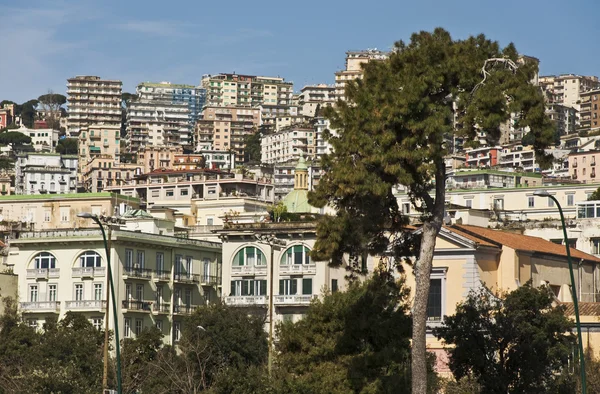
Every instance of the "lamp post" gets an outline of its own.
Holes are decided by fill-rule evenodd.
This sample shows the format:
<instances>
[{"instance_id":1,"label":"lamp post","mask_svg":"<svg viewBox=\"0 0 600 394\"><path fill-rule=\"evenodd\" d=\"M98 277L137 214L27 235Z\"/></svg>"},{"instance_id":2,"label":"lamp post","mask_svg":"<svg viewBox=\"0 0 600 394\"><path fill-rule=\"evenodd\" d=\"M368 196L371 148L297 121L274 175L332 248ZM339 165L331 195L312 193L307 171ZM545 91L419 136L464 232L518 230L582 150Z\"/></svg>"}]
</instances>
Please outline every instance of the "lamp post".
<instances>
[{"instance_id":1,"label":"lamp post","mask_svg":"<svg viewBox=\"0 0 600 394\"><path fill-rule=\"evenodd\" d=\"M116 357L117 365L117 390L118 394L122 394L121 364L120 353L120 347L118 325L118 318L112 271L110 255L110 251L104 227L97 215L89 213L81 213L76 216L87 219L92 219L100 228L103 239L107 262L108 280L110 288L110 292L113 309L115 340ZM106 325L107 325L109 315L108 312L108 299L107 301ZM106 368L108 361L107 353L105 350L105 368ZM105 343L105 349L107 349L107 343Z\"/></svg>"},{"instance_id":2,"label":"lamp post","mask_svg":"<svg viewBox=\"0 0 600 394\"><path fill-rule=\"evenodd\" d=\"M585 363L585 357L583 348L583 344L579 311L578 304L577 290L574 276L572 259L570 252L570 247L567 234L564 216L561 205L557 199L546 190L538 190L533 193L536 196L547 197L553 200L556 204L558 208L561 220L566 251L571 282L571 290L576 320L576 326L579 344L580 360L580 370L582 386L582 393L587 394Z\"/></svg>"},{"instance_id":3,"label":"lamp post","mask_svg":"<svg viewBox=\"0 0 600 394\"><path fill-rule=\"evenodd\" d=\"M270 266L269 268L270 272L269 289L269 332L268 355L268 370L269 376L271 376L273 359L273 334L274 324L273 320L274 298L273 294L274 292L274 251L275 247L281 247L287 244L285 241L277 239L276 235L256 234L255 236L258 242L269 245L270 247L270 258L269 262Z\"/></svg>"}]
</instances>

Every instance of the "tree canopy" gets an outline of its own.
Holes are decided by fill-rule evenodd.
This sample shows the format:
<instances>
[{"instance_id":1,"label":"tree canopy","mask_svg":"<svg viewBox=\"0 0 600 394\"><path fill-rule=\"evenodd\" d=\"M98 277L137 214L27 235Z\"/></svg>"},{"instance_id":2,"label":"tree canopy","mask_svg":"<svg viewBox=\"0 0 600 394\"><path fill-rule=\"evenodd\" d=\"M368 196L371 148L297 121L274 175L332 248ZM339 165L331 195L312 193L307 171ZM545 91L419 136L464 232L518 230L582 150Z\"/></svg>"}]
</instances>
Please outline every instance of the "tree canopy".
<instances>
[{"instance_id":1,"label":"tree canopy","mask_svg":"<svg viewBox=\"0 0 600 394\"><path fill-rule=\"evenodd\" d=\"M0 144L10 145L14 148L21 145L31 143L31 137L28 136L20 132L14 131L8 131L0 134Z\"/></svg>"},{"instance_id":2,"label":"tree canopy","mask_svg":"<svg viewBox=\"0 0 600 394\"><path fill-rule=\"evenodd\" d=\"M58 141L56 148L56 152L62 154L77 154L78 152L78 142L77 138L63 138Z\"/></svg>"},{"instance_id":3,"label":"tree canopy","mask_svg":"<svg viewBox=\"0 0 600 394\"><path fill-rule=\"evenodd\" d=\"M49 93L42 95L38 98L39 105L41 110L45 112L44 119L48 125L48 127L55 130L59 130L60 126L60 117L63 115L61 110L65 109L61 107L66 103L67 100L65 96L61 94L57 94L50 91Z\"/></svg>"},{"instance_id":4,"label":"tree canopy","mask_svg":"<svg viewBox=\"0 0 600 394\"><path fill-rule=\"evenodd\" d=\"M258 131L254 132L245 136L244 162L257 163L261 163L261 140L262 134Z\"/></svg>"},{"instance_id":5,"label":"tree canopy","mask_svg":"<svg viewBox=\"0 0 600 394\"><path fill-rule=\"evenodd\" d=\"M322 159L324 173L315 191L309 194L309 203L320 208L328 204L336 209L336 215L319 222L313 257L319 260L332 259L334 264L340 264L345 253L355 258L364 254L391 254L398 261L408 254L418 257L413 268L416 280L413 310L413 393L426 393L426 311L435 240L443 223L446 178L444 161L452 135L463 136L472 145L476 144L478 132L484 131L491 144L499 139L501 127L515 114L516 127L529 128L535 136L534 147L538 163L543 167L551 164L551 157L544 153L544 148L552 142L554 129L544 110L544 99L540 89L532 84L538 68L537 61L520 56L512 43L504 48L482 35L454 41L446 30L438 28L431 32L413 33L409 43L397 42L386 60L368 62L363 66L364 77L346 84L347 103L339 100L334 108L324 108L323 113L337 133L324 133L334 151ZM411 247L404 230L407 220L399 208L394 189L400 184L421 214L422 228L420 242Z\"/></svg>"},{"instance_id":6,"label":"tree canopy","mask_svg":"<svg viewBox=\"0 0 600 394\"><path fill-rule=\"evenodd\" d=\"M458 305L455 315L446 317L443 327L435 329L435 335L449 345L449 366L457 380L472 376L480 385L483 393L523 393L547 393L556 392L558 385L569 386L562 378L561 374L573 349L574 337L570 334L573 323L565 315L563 306L553 306L554 298L549 288L532 288L530 283L498 298L485 289L470 293L466 300ZM560 392L566 393L574 390L564 391L564 386Z\"/></svg>"}]
</instances>

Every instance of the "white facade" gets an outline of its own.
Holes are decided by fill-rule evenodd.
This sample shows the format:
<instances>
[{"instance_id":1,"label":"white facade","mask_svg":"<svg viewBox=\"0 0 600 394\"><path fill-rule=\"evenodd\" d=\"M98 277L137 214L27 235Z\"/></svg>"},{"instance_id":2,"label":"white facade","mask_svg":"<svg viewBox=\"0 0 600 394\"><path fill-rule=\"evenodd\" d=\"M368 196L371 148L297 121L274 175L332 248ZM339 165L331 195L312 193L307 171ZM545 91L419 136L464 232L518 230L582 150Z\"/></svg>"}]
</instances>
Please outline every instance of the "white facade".
<instances>
[{"instance_id":1,"label":"white facade","mask_svg":"<svg viewBox=\"0 0 600 394\"><path fill-rule=\"evenodd\" d=\"M317 108L323 109L328 106L332 106L335 102L335 86L323 84L319 84L317 85L308 85L302 88L299 96L300 114L310 117L315 117L315 115Z\"/></svg>"},{"instance_id":2,"label":"white facade","mask_svg":"<svg viewBox=\"0 0 600 394\"><path fill-rule=\"evenodd\" d=\"M127 111L127 142L129 151L136 151L144 148L148 146L176 146L180 145L185 146L190 145L192 141L192 131L189 122L190 111L188 105L184 103L173 103L169 101L161 100L156 101L152 100L141 99L138 101L133 101L129 103Z\"/></svg>"},{"instance_id":3,"label":"white facade","mask_svg":"<svg viewBox=\"0 0 600 394\"><path fill-rule=\"evenodd\" d=\"M51 129L31 129L21 126L21 128L14 130L30 137L32 141L31 140L31 144L36 151L42 151L53 152L57 144L59 137L59 131Z\"/></svg>"},{"instance_id":4,"label":"white facade","mask_svg":"<svg viewBox=\"0 0 600 394\"><path fill-rule=\"evenodd\" d=\"M291 127L271 134L264 135L261 139L261 159L262 163L282 163L294 160L298 160L301 155L308 158L316 156L316 133L314 129L310 128Z\"/></svg>"},{"instance_id":5,"label":"white facade","mask_svg":"<svg viewBox=\"0 0 600 394\"><path fill-rule=\"evenodd\" d=\"M36 154L26 153L18 156L15 162L15 194L58 194L75 193L77 190L77 177L78 159L76 155L44 154L40 153Z\"/></svg>"},{"instance_id":6,"label":"white facade","mask_svg":"<svg viewBox=\"0 0 600 394\"><path fill-rule=\"evenodd\" d=\"M96 76L77 76L67 80L68 108L67 131L70 135L77 135L91 124L106 125L115 125L120 127L121 121L121 104L122 82L117 80L104 80Z\"/></svg>"}]
</instances>

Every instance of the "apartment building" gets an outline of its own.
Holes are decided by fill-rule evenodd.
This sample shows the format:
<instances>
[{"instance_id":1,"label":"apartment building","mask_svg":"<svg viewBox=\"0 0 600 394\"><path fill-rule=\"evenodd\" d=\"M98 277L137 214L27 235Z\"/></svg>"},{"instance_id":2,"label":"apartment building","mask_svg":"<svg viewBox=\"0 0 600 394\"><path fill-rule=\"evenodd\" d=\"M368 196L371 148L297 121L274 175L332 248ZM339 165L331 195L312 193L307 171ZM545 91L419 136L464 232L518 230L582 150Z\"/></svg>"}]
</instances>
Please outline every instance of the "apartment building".
<instances>
[{"instance_id":1,"label":"apartment building","mask_svg":"<svg viewBox=\"0 0 600 394\"><path fill-rule=\"evenodd\" d=\"M15 194L22 195L45 194L65 194L77 192L77 181L78 159L77 155L65 155L49 153L22 153L17 155L15 162Z\"/></svg>"},{"instance_id":2,"label":"apartment building","mask_svg":"<svg viewBox=\"0 0 600 394\"><path fill-rule=\"evenodd\" d=\"M211 106L224 106L253 107L264 104L267 105L290 105L292 100L293 90L293 82L286 81L280 77L269 77L246 75L239 75L235 73L231 74L203 75L201 82L202 87L206 89L206 105Z\"/></svg>"},{"instance_id":3,"label":"apartment building","mask_svg":"<svg viewBox=\"0 0 600 394\"><path fill-rule=\"evenodd\" d=\"M175 156L183 154L183 148L180 146L146 146L143 150L139 150L137 154L137 164L142 167L142 173L151 172L156 169L172 169L174 164Z\"/></svg>"},{"instance_id":4,"label":"apartment building","mask_svg":"<svg viewBox=\"0 0 600 394\"><path fill-rule=\"evenodd\" d=\"M195 132L196 140L199 144L204 144L211 143L215 150L222 151L228 151L232 150L235 154L235 158L236 164L244 163L245 141L246 136L255 132L261 123L261 113L259 108L252 108L237 106L231 106L223 107L207 105L203 111L203 119L197 123Z\"/></svg>"},{"instance_id":5,"label":"apartment building","mask_svg":"<svg viewBox=\"0 0 600 394\"><path fill-rule=\"evenodd\" d=\"M302 88L298 99L299 111L301 115L313 118L318 115L317 110L322 111L323 108L331 106L335 103L335 93L336 89L335 85L319 84L315 85L308 85Z\"/></svg>"},{"instance_id":6,"label":"apartment building","mask_svg":"<svg viewBox=\"0 0 600 394\"><path fill-rule=\"evenodd\" d=\"M168 102L175 104L187 104L189 109L189 123L192 128L196 121L201 118L202 108L204 107L206 98L206 89L199 86L180 84L175 84L168 82L161 82L157 83L149 82L142 82L137 86L136 91L140 100Z\"/></svg>"},{"instance_id":7,"label":"apartment building","mask_svg":"<svg viewBox=\"0 0 600 394\"><path fill-rule=\"evenodd\" d=\"M466 165L472 167L483 167L487 166L489 167L497 165L499 163L500 153L502 151L502 147L498 146L485 146L480 148L470 149L465 150Z\"/></svg>"},{"instance_id":8,"label":"apartment building","mask_svg":"<svg viewBox=\"0 0 600 394\"><path fill-rule=\"evenodd\" d=\"M565 106L573 108L580 112L580 106L581 94L587 91L600 88L600 82L596 76L583 76L571 74L561 74L563 75L540 76L539 83L546 95L548 103L561 104Z\"/></svg>"},{"instance_id":9,"label":"apartment building","mask_svg":"<svg viewBox=\"0 0 600 394\"><path fill-rule=\"evenodd\" d=\"M353 50L346 52L345 70L337 71L335 74L335 99L346 100L345 92L346 82L362 78L363 73L362 68L362 64L375 60L383 60L388 57L388 53L375 49L370 49L366 50Z\"/></svg>"},{"instance_id":10,"label":"apartment building","mask_svg":"<svg viewBox=\"0 0 600 394\"><path fill-rule=\"evenodd\" d=\"M533 173L493 170L489 169L479 170L462 170L458 169L447 176L446 186L448 190L459 189L474 189L497 188L509 188L534 186L542 186L543 182L542 174L537 173ZM469 207L469 200L465 206Z\"/></svg>"},{"instance_id":11,"label":"apartment building","mask_svg":"<svg viewBox=\"0 0 600 394\"><path fill-rule=\"evenodd\" d=\"M600 171L598 174L596 169L597 163L600 163L600 151L596 150L590 150L592 151L573 152L568 155L569 169L569 173L573 179L583 183L595 183L600 176Z\"/></svg>"},{"instance_id":12,"label":"apartment building","mask_svg":"<svg viewBox=\"0 0 600 394\"><path fill-rule=\"evenodd\" d=\"M552 103L547 103L545 107L545 111L547 115L556 125L559 135L562 136L574 133L577 131L578 120L579 118L578 111L571 107L562 104ZM585 93L582 95L582 99Z\"/></svg>"},{"instance_id":13,"label":"apartment building","mask_svg":"<svg viewBox=\"0 0 600 394\"><path fill-rule=\"evenodd\" d=\"M0 108L0 128L3 128L8 126L14 123L16 119L16 105L14 104L4 104L2 108Z\"/></svg>"},{"instance_id":14,"label":"apartment building","mask_svg":"<svg viewBox=\"0 0 600 394\"><path fill-rule=\"evenodd\" d=\"M115 186L127 182L137 175L142 174L142 166L137 164L114 162L112 156L108 155L100 155L95 157L85 165L83 169L81 187L87 192L97 193L103 191L105 187Z\"/></svg>"},{"instance_id":15,"label":"apartment building","mask_svg":"<svg viewBox=\"0 0 600 394\"><path fill-rule=\"evenodd\" d=\"M197 154L202 157L204 164L204 168L216 170L224 170L226 171L235 169L235 164L236 154L233 152L225 152L209 148L207 149L200 149Z\"/></svg>"},{"instance_id":16,"label":"apartment building","mask_svg":"<svg viewBox=\"0 0 600 394\"><path fill-rule=\"evenodd\" d=\"M59 139L59 130L55 130L47 128L39 129L30 129L22 125L19 129L11 130L14 131L19 132L31 138L31 144L36 151L54 152L54 151Z\"/></svg>"},{"instance_id":17,"label":"apartment building","mask_svg":"<svg viewBox=\"0 0 600 394\"><path fill-rule=\"evenodd\" d=\"M312 158L316 156L317 150L317 145L316 132L314 128L301 125L296 125L261 137L261 162L272 164L298 160L302 156Z\"/></svg>"},{"instance_id":18,"label":"apartment building","mask_svg":"<svg viewBox=\"0 0 600 394\"><path fill-rule=\"evenodd\" d=\"M40 231L60 229L93 227L89 220L78 218L77 213L88 212L99 215L118 215L124 213L128 208L135 209L139 208L139 199L110 193L79 193L77 194L47 194L25 195L12 195L0 196L0 214L1 218L0 233L10 233L14 229L26 228L30 230Z\"/></svg>"},{"instance_id":19,"label":"apartment building","mask_svg":"<svg viewBox=\"0 0 600 394\"><path fill-rule=\"evenodd\" d=\"M600 93L600 89L593 89L580 94L581 99L580 101L579 124L579 130L593 131L600 129L599 121L600 122L599 116L600 112L598 106L600 102L599 97Z\"/></svg>"},{"instance_id":20,"label":"apartment building","mask_svg":"<svg viewBox=\"0 0 600 394\"><path fill-rule=\"evenodd\" d=\"M91 124L97 124L111 126L120 126L121 122L121 104L122 82L117 80L104 80L97 76L78 76L67 79L68 111L69 115L67 125L67 133L76 134L87 129Z\"/></svg>"},{"instance_id":21,"label":"apartment building","mask_svg":"<svg viewBox=\"0 0 600 394\"><path fill-rule=\"evenodd\" d=\"M220 298L220 245L216 243L169 236L156 233L149 233L135 229L154 219L138 211L128 211L121 217L127 224L110 232L110 250L113 279L115 286L119 334L123 338L131 338L140 334L145 327L158 327L164 335L163 340L166 344L176 344L181 336L183 319L199 306L214 302ZM21 233L19 238L10 241L10 254L5 263L19 276L20 312L29 325L39 327L50 317L62 318L67 311L81 314L87 318L99 329L104 327L104 319L108 311L106 303L106 286L108 286L105 249L100 230L95 226L89 229L68 229ZM109 320L109 329L114 330L115 322L111 312Z\"/></svg>"}]
</instances>

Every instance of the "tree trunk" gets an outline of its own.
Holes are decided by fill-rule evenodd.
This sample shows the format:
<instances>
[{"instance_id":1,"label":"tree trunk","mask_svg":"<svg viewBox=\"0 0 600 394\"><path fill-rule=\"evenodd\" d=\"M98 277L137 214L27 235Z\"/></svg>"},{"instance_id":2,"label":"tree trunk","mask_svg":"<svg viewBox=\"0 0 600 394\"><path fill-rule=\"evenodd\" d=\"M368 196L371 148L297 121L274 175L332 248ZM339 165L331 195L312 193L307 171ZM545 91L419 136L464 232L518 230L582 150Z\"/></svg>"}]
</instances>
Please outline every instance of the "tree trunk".
<instances>
[{"instance_id":1,"label":"tree trunk","mask_svg":"<svg viewBox=\"0 0 600 394\"><path fill-rule=\"evenodd\" d=\"M441 228L445 209L445 168L443 160L436 162L436 195L430 210L431 215L423 224L419 259L416 262L414 267L415 279L412 332L412 372L412 394L427 394L427 361L426 338L427 308L430 284L430 276L432 268L436 239Z\"/></svg>"}]
</instances>

